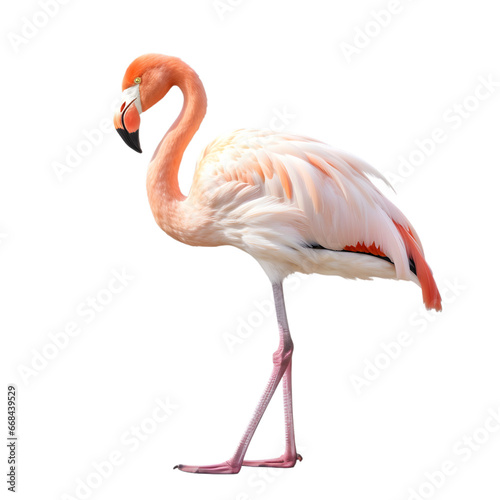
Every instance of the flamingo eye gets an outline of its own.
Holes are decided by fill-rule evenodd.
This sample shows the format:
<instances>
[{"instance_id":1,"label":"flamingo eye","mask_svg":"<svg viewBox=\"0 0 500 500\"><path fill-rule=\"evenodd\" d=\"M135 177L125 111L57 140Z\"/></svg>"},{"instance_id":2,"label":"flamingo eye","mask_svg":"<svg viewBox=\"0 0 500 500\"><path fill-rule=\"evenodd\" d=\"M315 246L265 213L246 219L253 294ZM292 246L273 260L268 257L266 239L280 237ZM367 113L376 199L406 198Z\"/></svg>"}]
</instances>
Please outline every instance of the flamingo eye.
<instances>
[{"instance_id":1,"label":"flamingo eye","mask_svg":"<svg viewBox=\"0 0 500 500\"><path fill-rule=\"evenodd\" d=\"M137 77L134 79L134 83L137 84L141 83L141 77Z\"/></svg>"}]
</instances>

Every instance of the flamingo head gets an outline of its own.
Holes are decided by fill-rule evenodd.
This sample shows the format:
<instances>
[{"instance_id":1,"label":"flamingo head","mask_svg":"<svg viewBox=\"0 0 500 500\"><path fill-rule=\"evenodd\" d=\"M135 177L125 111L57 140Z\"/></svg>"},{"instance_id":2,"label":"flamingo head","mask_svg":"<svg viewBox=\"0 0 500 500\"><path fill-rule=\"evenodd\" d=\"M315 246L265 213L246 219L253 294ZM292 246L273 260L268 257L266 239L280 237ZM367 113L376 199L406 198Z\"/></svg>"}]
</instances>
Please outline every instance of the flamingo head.
<instances>
[{"instance_id":1,"label":"flamingo head","mask_svg":"<svg viewBox=\"0 0 500 500\"><path fill-rule=\"evenodd\" d=\"M117 131L127 145L137 152L142 153L139 138L140 114L150 108L164 96L173 85L173 72L169 70L169 62L174 62L177 58L154 54L148 54L139 57L130 64L125 74L122 85L122 99L121 104L114 117L114 124Z\"/></svg>"}]
</instances>

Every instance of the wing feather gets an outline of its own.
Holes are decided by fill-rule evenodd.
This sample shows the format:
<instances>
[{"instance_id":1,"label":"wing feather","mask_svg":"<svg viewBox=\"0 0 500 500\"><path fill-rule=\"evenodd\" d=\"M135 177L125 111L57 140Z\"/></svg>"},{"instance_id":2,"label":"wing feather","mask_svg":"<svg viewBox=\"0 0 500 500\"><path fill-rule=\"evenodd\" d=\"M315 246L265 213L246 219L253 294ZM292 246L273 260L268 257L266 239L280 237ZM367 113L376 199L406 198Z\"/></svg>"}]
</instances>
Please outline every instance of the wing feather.
<instances>
[{"instance_id":1,"label":"wing feather","mask_svg":"<svg viewBox=\"0 0 500 500\"><path fill-rule=\"evenodd\" d=\"M197 193L200 189L213 194L209 201L215 214L220 213L228 240L257 241L268 240L270 245L314 245L333 250L340 250L360 244L378 249L394 263L398 278L411 279L408 255L402 236L395 223L408 230L421 250L421 245L414 229L404 216L372 183L368 176L377 178L390 185L380 173L364 161L321 142L304 137L259 130L240 130L219 138L206 148L198 163L192 190ZM249 187L239 199L239 204L234 204L234 193L240 193L243 185ZM253 236L242 229L242 220L255 229ZM233 227L228 227L227 220L234 221Z\"/></svg>"}]
</instances>

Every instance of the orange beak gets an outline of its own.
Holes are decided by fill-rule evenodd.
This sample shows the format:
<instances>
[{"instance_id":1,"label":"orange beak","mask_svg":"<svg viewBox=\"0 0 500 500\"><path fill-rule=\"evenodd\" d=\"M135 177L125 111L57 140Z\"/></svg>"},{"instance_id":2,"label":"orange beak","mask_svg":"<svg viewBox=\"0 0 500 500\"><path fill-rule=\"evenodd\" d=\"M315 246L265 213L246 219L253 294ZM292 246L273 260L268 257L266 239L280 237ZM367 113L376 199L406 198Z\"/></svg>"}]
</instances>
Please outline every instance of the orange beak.
<instances>
[{"instance_id":1,"label":"orange beak","mask_svg":"<svg viewBox=\"0 0 500 500\"><path fill-rule=\"evenodd\" d=\"M139 140L140 112L141 108L139 90L139 86L137 85L131 87L123 92L123 101L119 109L114 116L114 125L118 133L127 145L135 151L142 153Z\"/></svg>"}]
</instances>

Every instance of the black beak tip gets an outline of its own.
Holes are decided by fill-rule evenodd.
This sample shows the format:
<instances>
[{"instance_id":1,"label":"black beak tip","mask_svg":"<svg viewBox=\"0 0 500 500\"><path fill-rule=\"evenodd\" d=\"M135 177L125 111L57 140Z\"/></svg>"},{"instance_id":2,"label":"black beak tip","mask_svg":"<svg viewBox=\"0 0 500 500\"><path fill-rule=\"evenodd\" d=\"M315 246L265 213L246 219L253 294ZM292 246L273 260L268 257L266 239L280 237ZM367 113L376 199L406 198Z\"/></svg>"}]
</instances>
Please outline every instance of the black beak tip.
<instances>
[{"instance_id":1,"label":"black beak tip","mask_svg":"<svg viewBox=\"0 0 500 500\"><path fill-rule=\"evenodd\" d=\"M123 140L130 148L139 153L142 153L142 151L139 140L139 131L134 132L130 134L126 129L120 128L116 128L118 133Z\"/></svg>"}]
</instances>

